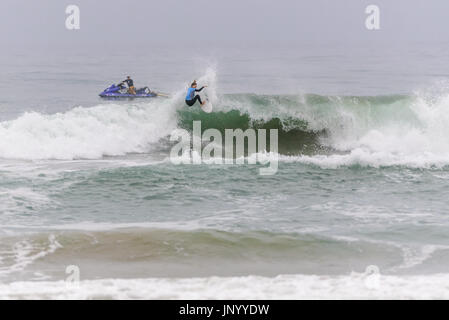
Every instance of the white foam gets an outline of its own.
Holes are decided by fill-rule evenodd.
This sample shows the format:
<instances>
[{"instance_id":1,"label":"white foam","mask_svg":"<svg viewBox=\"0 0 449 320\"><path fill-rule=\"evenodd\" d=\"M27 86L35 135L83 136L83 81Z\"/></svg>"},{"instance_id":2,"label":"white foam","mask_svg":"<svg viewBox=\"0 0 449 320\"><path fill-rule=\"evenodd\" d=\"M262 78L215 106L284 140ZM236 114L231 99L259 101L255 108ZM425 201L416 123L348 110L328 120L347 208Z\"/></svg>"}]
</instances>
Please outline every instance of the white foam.
<instances>
[{"instance_id":1,"label":"white foam","mask_svg":"<svg viewBox=\"0 0 449 320\"><path fill-rule=\"evenodd\" d=\"M55 205L55 202L45 195L37 192L29 188L23 187L12 189L0 188L0 210L4 215L8 215L15 214L18 212L22 212L24 206L25 207L32 208L36 210L46 208Z\"/></svg>"},{"instance_id":2,"label":"white foam","mask_svg":"<svg viewBox=\"0 0 449 320\"><path fill-rule=\"evenodd\" d=\"M415 248L400 246L402 250L403 254L403 258L404 260L402 264L392 270L405 269L411 268L417 266L423 263L430 258L431 258L434 253L438 250L448 250L449 246L437 245L431 245L429 244Z\"/></svg>"},{"instance_id":3,"label":"white foam","mask_svg":"<svg viewBox=\"0 0 449 320\"><path fill-rule=\"evenodd\" d=\"M311 165L315 165L325 169L336 169L342 167L357 166L378 168L383 167L397 166L410 167L408 168L440 169L449 165L449 152L447 155L426 153L418 154L399 154L384 152L377 152L364 148L357 148L345 154L319 155L307 156L309 155L291 156L279 155L279 162L292 163L296 162Z\"/></svg>"},{"instance_id":4,"label":"white foam","mask_svg":"<svg viewBox=\"0 0 449 320\"><path fill-rule=\"evenodd\" d=\"M8 224L2 225L2 230L10 231L9 235L15 235L14 229L20 231L23 229L27 230L42 231L48 230L55 231L64 231L68 230L75 231L108 231L124 229L157 229L155 230L163 229L185 231L192 231L201 228L207 228L207 225L202 225L200 219L195 220L166 222L133 222L123 223L103 222L85 221L77 223L56 225L34 226L26 226L14 224Z\"/></svg>"},{"instance_id":5,"label":"white foam","mask_svg":"<svg viewBox=\"0 0 449 320\"><path fill-rule=\"evenodd\" d=\"M72 284L61 281L52 282L48 281L22 282L16 282L8 284L0 284L0 299L152 299L449 299L449 274L418 275L410 276L399 276L352 273L344 276L292 275L281 275L274 277L248 276L240 277L175 278L119 279L84 280L79 283Z\"/></svg>"},{"instance_id":6,"label":"white foam","mask_svg":"<svg viewBox=\"0 0 449 320\"><path fill-rule=\"evenodd\" d=\"M4 276L13 273L18 272L23 270L37 260L43 258L43 257L56 251L57 249L63 246L58 242L53 234L48 235L48 242L40 243L33 243L27 240L23 240L14 244L11 251L6 251L0 252L4 260L9 259L13 262L5 266L0 266L0 276Z\"/></svg>"},{"instance_id":7,"label":"white foam","mask_svg":"<svg viewBox=\"0 0 449 320\"><path fill-rule=\"evenodd\" d=\"M176 120L173 100L159 100L150 103L138 105L101 105L90 108L77 107L65 113L46 115L34 112L26 113L17 119L0 123L0 157L4 158L25 159L74 159L78 158L91 159L97 159L106 155L115 156L133 152L140 153L147 152L150 144L169 134L172 129L176 127Z\"/></svg>"},{"instance_id":8,"label":"white foam","mask_svg":"<svg viewBox=\"0 0 449 320\"><path fill-rule=\"evenodd\" d=\"M224 105L231 105L242 112L250 115L252 119L262 119L266 121L276 117L284 121L288 130L288 119L300 119L306 121L308 130L317 131L325 130L328 134L326 138L321 138L321 143L339 152L329 155L306 156L296 157L283 157L283 161L295 161L331 169L346 166L358 165L370 167L395 166L402 166L416 168L441 168L449 165L449 96L447 86L441 90L430 89L432 93L422 92L416 92L412 97L393 99L389 102L387 98L384 103L377 102L375 97L371 100L363 99L363 103L355 97L351 100L347 97L326 97L330 101L320 105L308 104L304 95L298 95L296 107L293 101L294 96L289 97L287 105L283 101L268 97L263 97L268 101L268 105L254 105L250 98L246 100L241 97L235 99L231 97L225 99Z\"/></svg>"},{"instance_id":9,"label":"white foam","mask_svg":"<svg viewBox=\"0 0 449 320\"><path fill-rule=\"evenodd\" d=\"M341 166L359 165L376 167L387 166L403 166L415 168L428 168L435 167L440 168L449 165L449 110L449 94L444 94L432 99L427 98L423 94L417 93L413 101L408 101L409 105L401 106L393 104L385 106L378 112L383 114L384 120L380 119L376 120L373 115L369 120L360 117L356 111L352 112L353 121L339 124L344 127L329 126L330 138L327 142L331 147L347 153L342 155L337 154L326 156L302 157L300 161L317 165L322 167L333 168ZM398 112L395 108L401 108L407 111ZM345 109L346 114L351 112Z\"/></svg>"}]
</instances>

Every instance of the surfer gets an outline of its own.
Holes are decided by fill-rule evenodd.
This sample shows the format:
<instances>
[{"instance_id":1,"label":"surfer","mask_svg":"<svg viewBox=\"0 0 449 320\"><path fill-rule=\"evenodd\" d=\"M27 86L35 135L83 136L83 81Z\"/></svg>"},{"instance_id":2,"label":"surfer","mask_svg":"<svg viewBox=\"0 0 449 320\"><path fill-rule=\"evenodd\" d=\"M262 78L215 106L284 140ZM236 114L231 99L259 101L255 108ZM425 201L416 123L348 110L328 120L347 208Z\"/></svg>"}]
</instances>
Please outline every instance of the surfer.
<instances>
[{"instance_id":1,"label":"surfer","mask_svg":"<svg viewBox=\"0 0 449 320\"><path fill-rule=\"evenodd\" d=\"M131 94L135 95L136 93L135 88L133 82L133 80L129 77L131 76L127 76L127 79L121 82L124 83L126 82L128 86L128 93Z\"/></svg>"},{"instance_id":2,"label":"surfer","mask_svg":"<svg viewBox=\"0 0 449 320\"><path fill-rule=\"evenodd\" d=\"M199 101L200 105L203 106L206 102L207 101L202 101L200 96L199 95L195 95L195 92L199 92L203 90L207 85L202 87L199 89L197 89L197 85L196 80L194 80L187 92L186 99L185 101L188 106L192 106L197 102L195 101Z\"/></svg>"}]
</instances>

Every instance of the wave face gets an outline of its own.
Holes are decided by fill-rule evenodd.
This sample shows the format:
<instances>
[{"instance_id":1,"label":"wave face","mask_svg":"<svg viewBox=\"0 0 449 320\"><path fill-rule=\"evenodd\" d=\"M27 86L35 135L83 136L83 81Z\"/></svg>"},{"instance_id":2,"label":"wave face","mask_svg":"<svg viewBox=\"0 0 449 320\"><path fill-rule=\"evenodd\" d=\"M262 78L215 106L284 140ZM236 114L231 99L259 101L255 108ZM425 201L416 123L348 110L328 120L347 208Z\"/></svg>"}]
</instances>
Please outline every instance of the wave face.
<instances>
[{"instance_id":1,"label":"wave face","mask_svg":"<svg viewBox=\"0 0 449 320\"><path fill-rule=\"evenodd\" d=\"M179 119L179 125L183 128L192 130L192 121L201 121L202 130L213 128L218 129L224 134L224 129L278 129L279 135L279 153L287 155L310 154L336 152L347 152L358 146L356 142L371 130L381 129L385 125L394 125L396 118L398 122L406 121L410 124L420 124L409 107L414 103L414 98L405 96L353 97L322 96L310 94L302 95L264 95L241 94L222 96L213 113L207 114L198 109L182 109L178 111Z\"/></svg>"},{"instance_id":2,"label":"wave face","mask_svg":"<svg viewBox=\"0 0 449 320\"><path fill-rule=\"evenodd\" d=\"M323 165L355 164L382 165L443 166L449 164L449 119L449 95L443 91L429 93L423 92L407 96L399 95L365 97L355 96L324 96L309 94L287 95L266 95L244 94L216 95L215 74L210 71L200 80L213 84L205 91L215 110L210 114L205 113L197 106L190 108L184 105L182 89L170 99L156 99L146 102L132 102L125 104L104 104L89 108L77 107L67 112L48 115L35 112L26 113L14 120L0 123L0 157L10 159L96 159L106 156L118 156L130 153L151 153L155 147L169 147L166 139L175 128L192 129L192 120L202 120L202 130L213 128L221 130L240 128L244 130L250 128L279 129L279 152L284 155L298 157L297 160Z\"/></svg>"}]
</instances>

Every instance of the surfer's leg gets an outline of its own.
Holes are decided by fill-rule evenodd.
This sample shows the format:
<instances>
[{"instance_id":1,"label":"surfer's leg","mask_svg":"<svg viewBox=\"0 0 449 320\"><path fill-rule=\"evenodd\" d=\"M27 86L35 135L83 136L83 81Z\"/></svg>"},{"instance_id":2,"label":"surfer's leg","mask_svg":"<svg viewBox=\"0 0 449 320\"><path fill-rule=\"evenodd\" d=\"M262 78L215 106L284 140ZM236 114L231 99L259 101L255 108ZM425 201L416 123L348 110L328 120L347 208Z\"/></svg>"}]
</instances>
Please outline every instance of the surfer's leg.
<instances>
[{"instance_id":1,"label":"surfer's leg","mask_svg":"<svg viewBox=\"0 0 449 320\"><path fill-rule=\"evenodd\" d=\"M191 100L186 100L186 104L189 106L193 106L197 101L202 105L204 105L205 102L203 103L200 96L199 95L195 95L195 97Z\"/></svg>"},{"instance_id":2,"label":"surfer's leg","mask_svg":"<svg viewBox=\"0 0 449 320\"><path fill-rule=\"evenodd\" d=\"M198 95L196 95L194 99L196 101L197 99L202 106L203 104L203 103L200 96Z\"/></svg>"}]
</instances>

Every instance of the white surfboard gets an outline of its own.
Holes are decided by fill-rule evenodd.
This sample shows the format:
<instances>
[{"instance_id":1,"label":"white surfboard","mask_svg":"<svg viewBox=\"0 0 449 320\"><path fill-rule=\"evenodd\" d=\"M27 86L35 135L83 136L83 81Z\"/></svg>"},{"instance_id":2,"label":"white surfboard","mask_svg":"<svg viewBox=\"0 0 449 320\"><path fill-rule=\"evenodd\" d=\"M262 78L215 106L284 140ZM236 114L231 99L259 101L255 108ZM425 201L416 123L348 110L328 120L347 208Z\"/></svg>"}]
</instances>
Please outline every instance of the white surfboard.
<instances>
[{"instance_id":1,"label":"white surfboard","mask_svg":"<svg viewBox=\"0 0 449 320\"><path fill-rule=\"evenodd\" d=\"M212 105L207 96L208 95L205 95L205 99L206 103L202 106L201 107L203 111L207 113L211 113L213 109Z\"/></svg>"},{"instance_id":2,"label":"white surfboard","mask_svg":"<svg viewBox=\"0 0 449 320\"><path fill-rule=\"evenodd\" d=\"M201 105L202 110L207 113L211 113L213 109L212 105L208 100L202 107Z\"/></svg>"}]
</instances>

